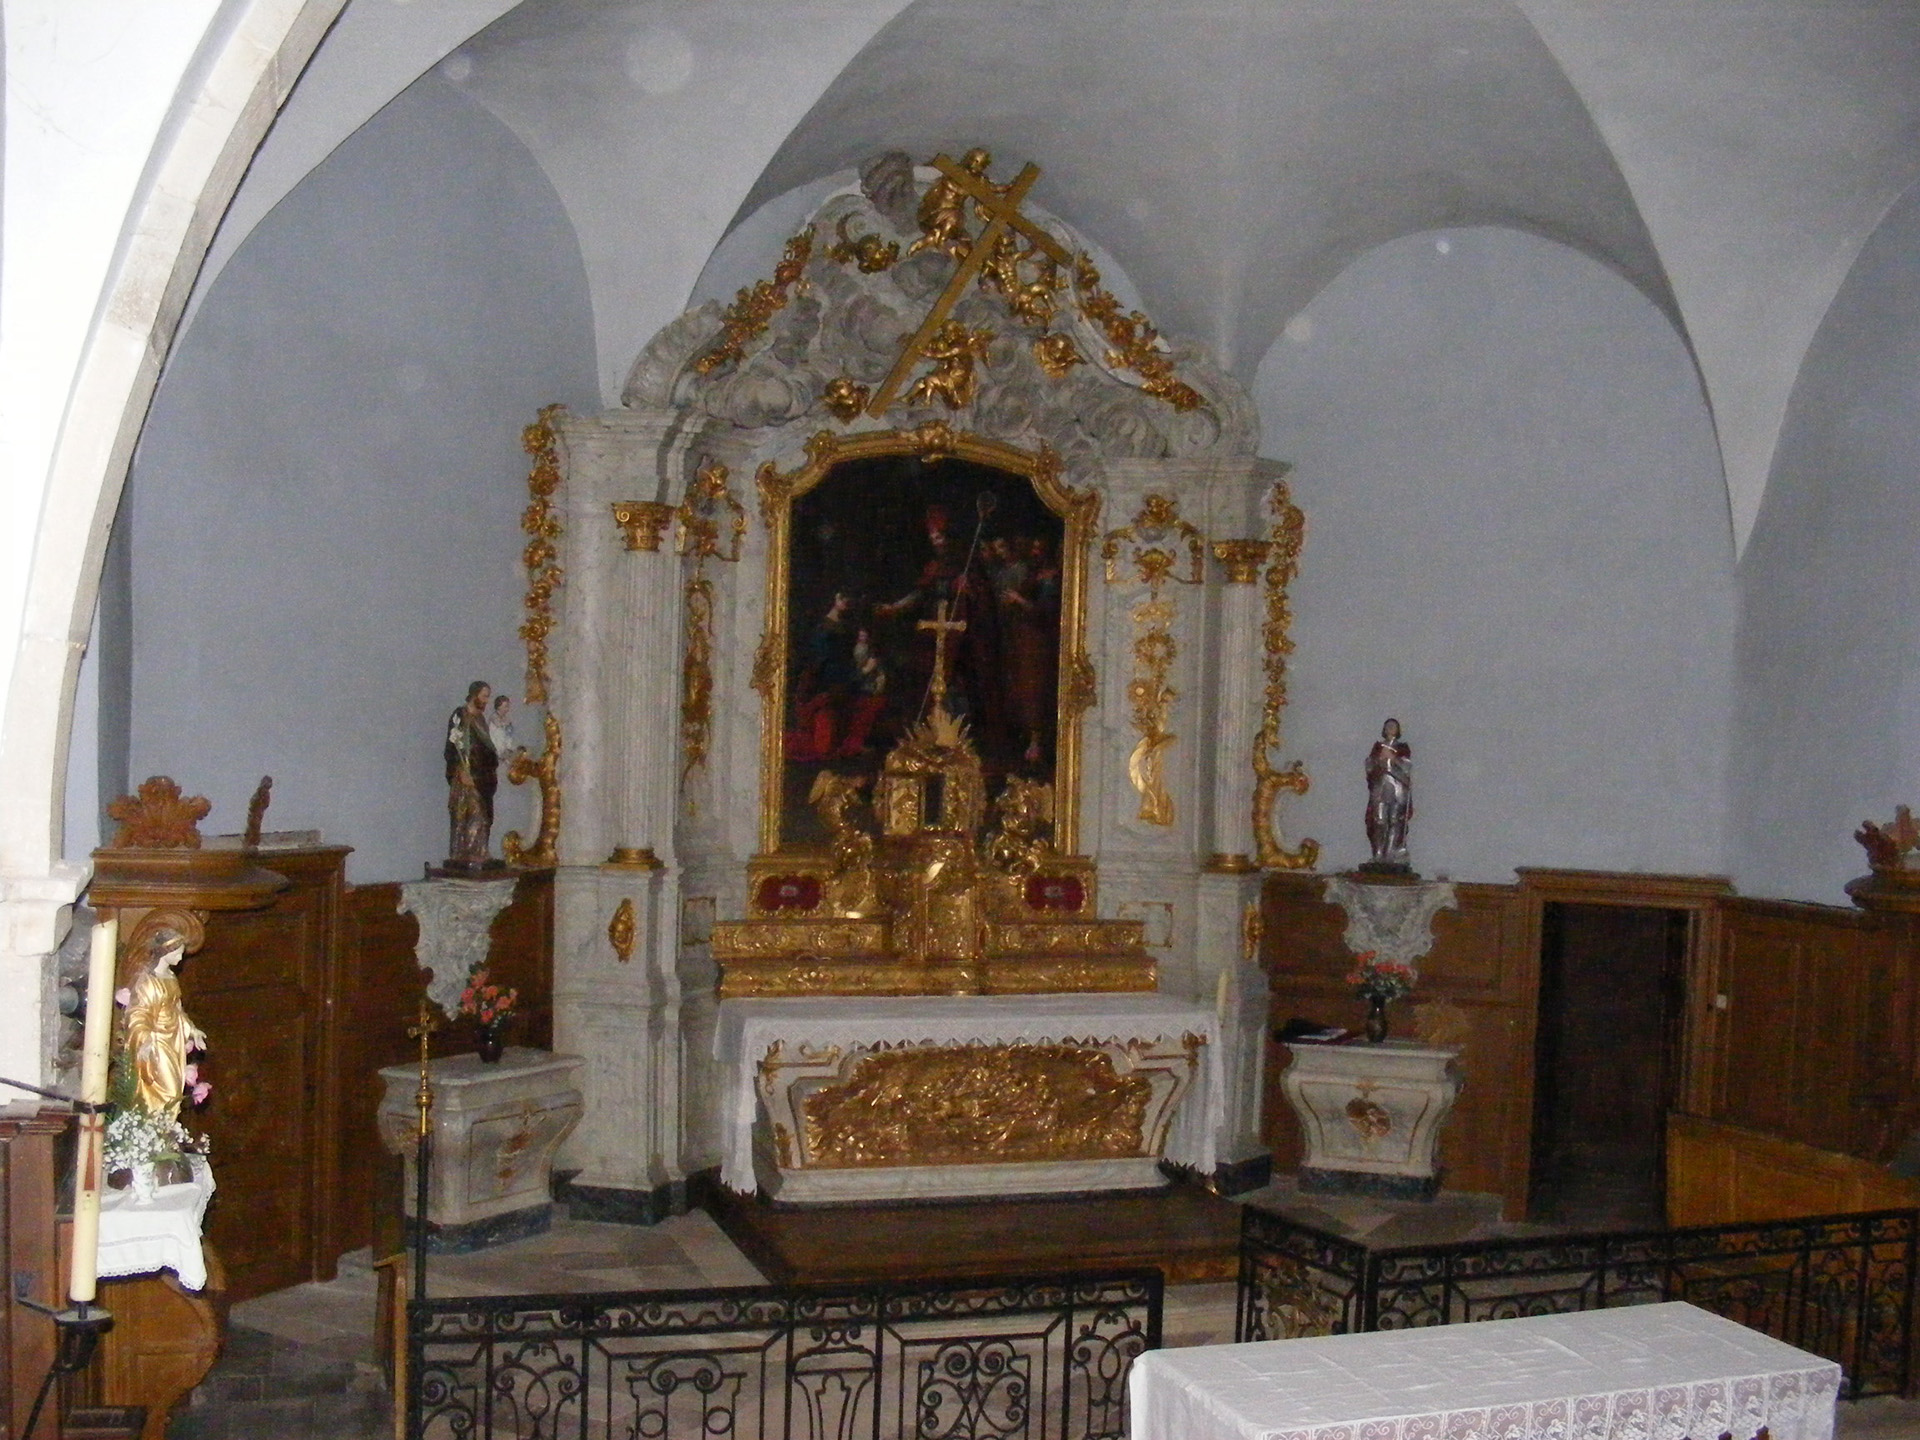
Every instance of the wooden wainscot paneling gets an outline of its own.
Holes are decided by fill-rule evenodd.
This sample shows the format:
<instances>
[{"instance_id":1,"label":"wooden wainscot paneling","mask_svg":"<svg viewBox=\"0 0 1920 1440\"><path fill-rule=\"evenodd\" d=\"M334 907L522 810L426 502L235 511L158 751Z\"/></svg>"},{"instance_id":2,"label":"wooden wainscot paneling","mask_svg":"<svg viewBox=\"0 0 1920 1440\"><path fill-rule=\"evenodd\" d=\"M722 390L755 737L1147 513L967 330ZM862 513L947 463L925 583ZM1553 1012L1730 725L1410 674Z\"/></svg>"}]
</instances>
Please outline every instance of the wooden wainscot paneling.
<instances>
[{"instance_id":1,"label":"wooden wainscot paneling","mask_svg":"<svg viewBox=\"0 0 1920 1440\"><path fill-rule=\"evenodd\" d=\"M1538 936L1528 929L1528 909L1515 886L1458 884L1458 908L1435 917L1433 949L1420 961L1421 979L1413 999L1392 1006L1393 1033L1459 1049L1465 1085L1439 1140L1446 1187L1500 1195L1508 1218L1522 1218L1527 1204L1534 1032L1538 977ZM1365 1009L1344 983L1353 961L1341 938L1346 924L1344 911L1322 899L1323 876L1274 874L1265 885L1262 959L1271 983L1274 1027L1296 1015L1359 1029ZM1297 1125L1277 1082L1290 1057L1284 1046L1268 1040L1265 1133L1281 1168L1297 1166L1303 1151Z\"/></svg>"},{"instance_id":2,"label":"wooden wainscot paneling","mask_svg":"<svg viewBox=\"0 0 1920 1440\"><path fill-rule=\"evenodd\" d=\"M1894 1027L1897 930L1869 915L1836 907L1739 899L1723 904L1714 1004L1720 1021L1712 1053L1710 1087L1687 1110L1739 1127L1831 1151L1879 1159L1901 1137L1892 1128L1899 1105L1896 1055L1903 1040Z\"/></svg>"},{"instance_id":3,"label":"wooden wainscot paneling","mask_svg":"<svg viewBox=\"0 0 1920 1440\"><path fill-rule=\"evenodd\" d=\"M1669 1119L1667 1144L1668 1222L1676 1226L1743 1223L1920 1205L1920 1183L1897 1176L1874 1162L1690 1115L1674 1114Z\"/></svg>"},{"instance_id":4,"label":"wooden wainscot paneling","mask_svg":"<svg viewBox=\"0 0 1920 1440\"><path fill-rule=\"evenodd\" d=\"M349 972L342 1003L355 1022L344 1034L335 1079L340 1096L342 1179L335 1215L344 1250L370 1244L374 1236L373 1208L384 1151L377 1134L376 1113L385 1088L377 1070L416 1059L419 1050L406 1032L416 1021L425 978L414 957L419 928L413 915L399 912L400 886L394 882L351 887L347 894ZM519 1014L508 1036L511 1044L552 1048L552 942L553 874L549 869L520 872L512 901L496 918L491 929L488 965L493 979L520 991ZM470 1030L448 1023L432 1040L435 1056L472 1052L475 1042Z\"/></svg>"}]
</instances>

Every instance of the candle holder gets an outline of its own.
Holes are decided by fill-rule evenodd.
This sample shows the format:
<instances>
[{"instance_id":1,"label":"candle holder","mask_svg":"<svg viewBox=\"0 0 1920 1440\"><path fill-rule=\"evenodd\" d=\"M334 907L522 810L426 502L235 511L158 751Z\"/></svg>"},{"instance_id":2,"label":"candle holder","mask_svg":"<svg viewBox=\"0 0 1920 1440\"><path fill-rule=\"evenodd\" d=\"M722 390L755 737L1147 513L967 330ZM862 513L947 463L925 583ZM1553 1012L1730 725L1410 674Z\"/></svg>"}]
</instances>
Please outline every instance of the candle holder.
<instances>
[{"instance_id":1,"label":"candle holder","mask_svg":"<svg viewBox=\"0 0 1920 1440\"><path fill-rule=\"evenodd\" d=\"M32 1435L45 1402L56 1380L84 1371L93 1361L101 1337L113 1327L114 1317L109 1311L89 1302L81 1301L57 1311L20 1293L29 1282L22 1276L16 1283L15 1302L52 1320L56 1328L56 1349L54 1358L37 1394L25 1426L19 1433L26 1437Z\"/></svg>"}]
</instances>

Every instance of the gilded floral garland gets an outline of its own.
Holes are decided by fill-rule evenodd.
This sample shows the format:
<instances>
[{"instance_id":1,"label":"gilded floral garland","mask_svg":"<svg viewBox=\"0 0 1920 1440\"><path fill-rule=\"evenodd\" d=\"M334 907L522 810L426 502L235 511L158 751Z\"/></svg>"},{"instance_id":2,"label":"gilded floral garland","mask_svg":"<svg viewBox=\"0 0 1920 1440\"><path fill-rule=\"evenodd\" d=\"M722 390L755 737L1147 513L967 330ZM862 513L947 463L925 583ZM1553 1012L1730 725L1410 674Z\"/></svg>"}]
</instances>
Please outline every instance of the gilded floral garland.
<instances>
[{"instance_id":1,"label":"gilded floral garland","mask_svg":"<svg viewBox=\"0 0 1920 1440\"><path fill-rule=\"evenodd\" d=\"M791 290L801 279L812 249L814 229L810 226L789 240L772 279L738 291L734 302L723 314L721 340L694 360L693 369L705 376L742 358L746 344L764 332L773 315L787 304Z\"/></svg>"}]
</instances>

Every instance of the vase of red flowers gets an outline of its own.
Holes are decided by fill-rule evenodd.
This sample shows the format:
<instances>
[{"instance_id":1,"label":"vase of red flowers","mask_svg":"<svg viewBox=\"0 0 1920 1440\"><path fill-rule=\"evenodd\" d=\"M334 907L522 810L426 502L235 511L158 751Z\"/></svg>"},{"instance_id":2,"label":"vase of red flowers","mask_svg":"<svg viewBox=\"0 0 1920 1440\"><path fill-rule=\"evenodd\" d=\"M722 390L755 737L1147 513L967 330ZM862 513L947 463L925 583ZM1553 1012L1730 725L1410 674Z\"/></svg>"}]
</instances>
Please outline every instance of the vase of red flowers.
<instances>
[{"instance_id":1,"label":"vase of red flowers","mask_svg":"<svg viewBox=\"0 0 1920 1440\"><path fill-rule=\"evenodd\" d=\"M483 1063L498 1063L504 1055L507 1023L517 1004L517 989L498 986L490 981L486 967L482 966L471 974L461 996L456 1013L474 1023L479 1057Z\"/></svg>"},{"instance_id":2,"label":"vase of red flowers","mask_svg":"<svg viewBox=\"0 0 1920 1440\"><path fill-rule=\"evenodd\" d=\"M1388 1003L1411 994L1416 976L1410 966L1400 962L1378 960L1377 952L1369 951L1356 955L1356 969L1346 978L1359 998L1369 1006L1364 1028L1368 1041L1376 1044L1385 1041L1388 1033Z\"/></svg>"}]
</instances>

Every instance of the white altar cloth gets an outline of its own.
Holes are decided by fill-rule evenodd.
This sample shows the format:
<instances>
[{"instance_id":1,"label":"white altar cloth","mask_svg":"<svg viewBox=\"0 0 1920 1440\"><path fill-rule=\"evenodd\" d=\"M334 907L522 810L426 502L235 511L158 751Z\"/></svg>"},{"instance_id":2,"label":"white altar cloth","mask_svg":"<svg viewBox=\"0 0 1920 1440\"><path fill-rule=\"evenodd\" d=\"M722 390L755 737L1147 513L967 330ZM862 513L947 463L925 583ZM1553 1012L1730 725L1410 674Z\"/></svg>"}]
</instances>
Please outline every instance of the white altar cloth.
<instances>
[{"instance_id":1,"label":"white altar cloth","mask_svg":"<svg viewBox=\"0 0 1920 1440\"><path fill-rule=\"evenodd\" d=\"M1218 1020L1213 1006L1161 993L1069 994L995 996L832 997L729 999L720 1004L713 1051L720 1066L727 1117L721 1180L730 1190L754 1192L753 1130L757 1111L756 1072L775 1044L852 1048L883 1044L942 1045L1089 1042L1198 1035L1205 1040L1198 1071L1170 1127L1165 1158L1208 1174L1214 1169L1216 1136L1224 1115L1224 1084Z\"/></svg>"},{"instance_id":2,"label":"white altar cloth","mask_svg":"<svg viewBox=\"0 0 1920 1440\"><path fill-rule=\"evenodd\" d=\"M184 1289L203 1290L207 1278L202 1241L204 1214L215 1187L209 1163L203 1156L188 1156L193 1178L187 1183L157 1186L152 1201L141 1203L130 1190L103 1190L99 1228L98 1275L103 1279L141 1275L172 1268Z\"/></svg>"},{"instance_id":3,"label":"white altar cloth","mask_svg":"<svg viewBox=\"0 0 1920 1440\"><path fill-rule=\"evenodd\" d=\"M1773 1440L1832 1440L1840 1366L1687 1304L1678 1302L1430 1328L1148 1352L1135 1359L1129 1378L1132 1440L1629 1440L1717 1440L1725 1434L1749 1440L1766 1426Z\"/></svg>"}]
</instances>

